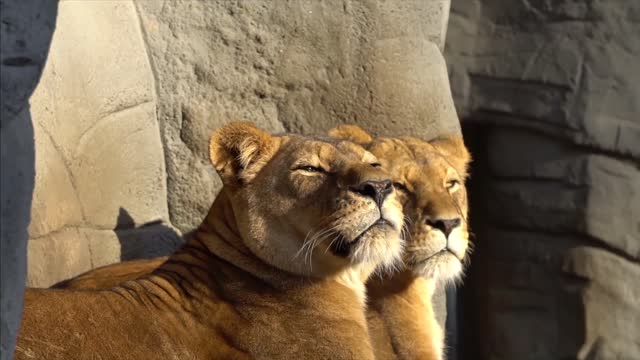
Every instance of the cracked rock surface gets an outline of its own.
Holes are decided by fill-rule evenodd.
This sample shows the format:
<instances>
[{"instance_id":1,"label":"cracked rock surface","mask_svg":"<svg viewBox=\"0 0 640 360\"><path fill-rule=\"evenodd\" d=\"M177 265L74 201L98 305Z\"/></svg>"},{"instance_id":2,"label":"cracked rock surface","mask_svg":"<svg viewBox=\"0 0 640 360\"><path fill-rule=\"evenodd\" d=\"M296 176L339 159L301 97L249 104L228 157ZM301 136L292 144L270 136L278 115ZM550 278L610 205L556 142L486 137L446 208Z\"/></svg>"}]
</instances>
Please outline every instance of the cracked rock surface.
<instances>
[{"instance_id":1,"label":"cracked rock surface","mask_svg":"<svg viewBox=\"0 0 640 360\"><path fill-rule=\"evenodd\" d=\"M165 165L156 110L155 84L134 5L130 2L60 2L55 33L40 83L30 100L35 138L35 184L29 229L29 260L27 285L32 286L46 286L92 268L116 262L127 257L125 253L132 246L131 236L123 236L123 232L134 231L142 225L153 223L152 227L139 230L140 240L149 246L145 252L137 251L143 256L170 250L180 241L176 238L172 240L146 241L149 236L162 240L170 226L168 214ZM148 231L154 227L158 229L153 235Z\"/></svg>"}]
</instances>

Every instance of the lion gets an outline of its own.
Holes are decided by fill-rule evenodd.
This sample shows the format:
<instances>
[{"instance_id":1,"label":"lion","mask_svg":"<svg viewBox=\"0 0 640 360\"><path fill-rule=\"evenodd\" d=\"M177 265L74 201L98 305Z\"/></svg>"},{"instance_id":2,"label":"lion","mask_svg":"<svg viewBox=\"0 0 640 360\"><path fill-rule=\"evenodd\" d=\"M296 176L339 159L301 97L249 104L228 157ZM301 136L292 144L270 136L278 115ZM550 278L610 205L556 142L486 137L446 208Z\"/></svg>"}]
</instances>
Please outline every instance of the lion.
<instances>
[{"instance_id":1,"label":"lion","mask_svg":"<svg viewBox=\"0 0 640 360\"><path fill-rule=\"evenodd\" d=\"M373 155L360 146L348 141L288 134L271 135L248 123L233 123L220 128L212 137L210 147L211 160L224 185L204 220L190 240L149 274L105 290L27 289L16 351L16 359L78 359L83 358L122 359L215 359L374 359L365 316L365 280L374 269L393 266L402 254L401 232L403 224L402 204L390 178Z\"/></svg>"},{"instance_id":2,"label":"lion","mask_svg":"<svg viewBox=\"0 0 640 360\"><path fill-rule=\"evenodd\" d=\"M405 250L403 255L404 269L388 276L372 277L367 283L368 306L367 317L372 343L376 349L376 356L380 359L444 359L444 334L436 320L431 300L437 281L454 281L462 274L463 266L468 259L469 235L467 220L468 207L465 183L471 158L461 136L444 136L428 141L410 137L388 138L374 138L361 128L353 125L344 125L329 131L333 137L349 140L363 145L379 159L383 167L391 173L403 203L408 227Z\"/></svg>"},{"instance_id":3,"label":"lion","mask_svg":"<svg viewBox=\"0 0 640 360\"><path fill-rule=\"evenodd\" d=\"M399 189L407 220L407 244L404 255L405 265L402 271L390 276L370 278L367 282L367 294L368 298L367 319L377 359L443 359L444 333L436 321L431 301L437 280L448 281L459 278L463 263L468 260L467 251L469 234L467 226L468 205L465 184L470 156L460 136L446 136L430 141L425 141L410 137L375 139L363 129L354 125L344 125L330 130L329 135L334 138L348 140L366 146L392 174L395 187ZM122 276L133 278L152 271L163 262L164 258L117 263L96 269L59 284L67 288L90 289L110 288L122 281Z\"/></svg>"}]
</instances>

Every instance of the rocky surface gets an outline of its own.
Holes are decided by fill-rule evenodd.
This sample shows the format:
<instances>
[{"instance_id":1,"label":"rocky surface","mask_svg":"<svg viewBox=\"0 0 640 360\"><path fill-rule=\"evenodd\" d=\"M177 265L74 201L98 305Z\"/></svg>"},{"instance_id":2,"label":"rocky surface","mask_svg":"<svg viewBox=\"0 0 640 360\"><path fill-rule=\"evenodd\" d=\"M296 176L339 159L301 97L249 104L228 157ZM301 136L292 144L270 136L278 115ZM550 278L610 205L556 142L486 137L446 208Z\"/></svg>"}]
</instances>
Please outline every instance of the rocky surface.
<instances>
[{"instance_id":1,"label":"rocky surface","mask_svg":"<svg viewBox=\"0 0 640 360\"><path fill-rule=\"evenodd\" d=\"M63 2L59 4L57 26L42 77L30 101L35 137L35 185L29 230L29 247L28 286L46 286L92 268L121 260L124 247L118 233L150 223L169 223L163 150L156 113L155 82L148 58L134 5L129 2ZM148 242L148 253L157 253L158 247L167 251L165 242ZM139 231L142 240L148 232Z\"/></svg>"},{"instance_id":2,"label":"rocky surface","mask_svg":"<svg viewBox=\"0 0 640 360\"><path fill-rule=\"evenodd\" d=\"M633 359L639 354L636 332L640 310L638 272L640 268L640 89L640 39L634 35L640 33L640 3L623 1L598 2L586 1L531 2L518 0L507 6L496 0L458 0L453 1L445 55L449 63L453 94L467 134L477 143L472 216L476 218L477 244L469 286L474 297L467 299L469 312L480 314L468 328L471 332L465 335L468 358L479 359Z\"/></svg>"}]
</instances>

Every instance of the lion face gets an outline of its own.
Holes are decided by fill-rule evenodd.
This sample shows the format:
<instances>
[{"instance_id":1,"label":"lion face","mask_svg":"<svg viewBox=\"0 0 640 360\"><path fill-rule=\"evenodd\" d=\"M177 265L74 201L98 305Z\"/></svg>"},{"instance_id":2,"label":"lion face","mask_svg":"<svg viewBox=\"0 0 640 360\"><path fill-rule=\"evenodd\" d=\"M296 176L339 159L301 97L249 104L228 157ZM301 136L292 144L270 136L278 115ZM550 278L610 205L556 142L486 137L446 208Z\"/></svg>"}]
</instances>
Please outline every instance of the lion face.
<instances>
[{"instance_id":1,"label":"lion face","mask_svg":"<svg viewBox=\"0 0 640 360\"><path fill-rule=\"evenodd\" d=\"M467 258L468 240L467 214L468 210L466 189L464 183L470 158L461 137L447 137L427 142L423 140L409 137L397 138L373 138L357 126L345 125L330 131L330 135L338 138L347 139L363 144L371 152L378 157L382 165L392 176L401 201L404 207L406 232L406 243L403 258L405 265L417 275L447 280L455 278L461 274L463 262Z\"/></svg>"},{"instance_id":2,"label":"lion face","mask_svg":"<svg viewBox=\"0 0 640 360\"><path fill-rule=\"evenodd\" d=\"M359 145L346 141L290 135L272 136L246 123L235 123L222 128L212 137L211 158L224 183L230 197L239 232L247 247L258 257L276 267L299 274L324 276L357 264L372 266L391 266L402 254L401 230L403 222L402 206L389 175L382 170L376 157Z\"/></svg>"},{"instance_id":3,"label":"lion face","mask_svg":"<svg viewBox=\"0 0 640 360\"><path fill-rule=\"evenodd\" d=\"M453 279L461 273L468 247L468 238L467 215L468 209L466 189L464 184L469 157L460 138L439 139L429 142L411 138L401 139L383 139L374 141L369 148L371 152L378 155L383 165L393 174L395 186L398 190L407 218L408 233L404 259L405 264L416 274L441 279Z\"/></svg>"}]
</instances>

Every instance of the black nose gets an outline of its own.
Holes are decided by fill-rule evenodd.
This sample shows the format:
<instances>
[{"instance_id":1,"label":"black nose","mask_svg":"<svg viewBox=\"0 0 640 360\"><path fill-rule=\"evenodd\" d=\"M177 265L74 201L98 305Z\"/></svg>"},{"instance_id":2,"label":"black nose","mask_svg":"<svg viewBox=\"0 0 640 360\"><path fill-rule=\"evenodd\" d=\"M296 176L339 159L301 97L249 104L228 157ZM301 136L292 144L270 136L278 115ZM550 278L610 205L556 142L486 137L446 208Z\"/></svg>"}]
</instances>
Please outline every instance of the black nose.
<instances>
[{"instance_id":1,"label":"black nose","mask_svg":"<svg viewBox=\"0 0 640 360\"><path fill-rule=\"evenodd\" d=\"M447 238L453 229L459 226L461 222L461 218L454 218L452 219L438 219L434 221L428 219L427 224L442 231Z\"/></svg>"},{"instance_id":2,"label":"black nose","mask_svg":"<svg viewBox=\"0 0 640 360\"><path fill-rule=\"evenodd\" d=\"M366 181L359 184L355 186L350 187L350 190L358 193L364 196L374 199L379 207L381 206L384 200L393 190L393 183L389 180L383 180L381 181Z\"/></svg>"}]
</instances>

